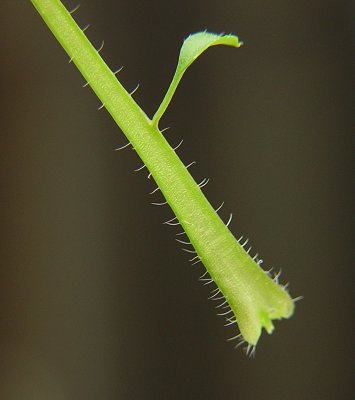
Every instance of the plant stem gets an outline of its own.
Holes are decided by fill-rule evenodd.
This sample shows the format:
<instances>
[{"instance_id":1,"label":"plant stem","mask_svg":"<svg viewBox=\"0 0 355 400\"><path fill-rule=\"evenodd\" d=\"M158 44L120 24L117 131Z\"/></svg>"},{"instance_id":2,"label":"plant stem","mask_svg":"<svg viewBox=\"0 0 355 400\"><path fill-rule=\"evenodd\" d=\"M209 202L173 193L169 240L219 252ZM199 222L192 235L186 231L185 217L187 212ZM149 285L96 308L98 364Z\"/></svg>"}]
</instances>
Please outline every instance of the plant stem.
<instances>
[{"instance_id":1,"label":"plant stem","mask_svg":"<svg viewBox=\"0 0 355 400\"><path fill-rule=\"evenodd\" d=\"M178 76L179 75L178 71L176 71L169 87L158 109L154 115L152 119L153 125L158 126L158 124L160 120L167 108L171 101L172 97L176 90L182 77L182 75Z\"/></svg>"},{"instance_id":2,"label":"plant stem","mask_svg":"<svg viewBox=\"0 0 355 400\"><path fill-rule=\"evenodd\" d=\"M120 83L59 0L31 0L46 23L123 132L147 167L189 238L191 243L213 279L225 297L234 313L238 318L238 325L246 341L253 345L257 343L263 325L270 333L273 327L271 320L290 316L293 311L293 302L286 291L267 276L237 241L210 204L184 165L159 130L156 123L162 115L156 115L154 121L150 120Z\"/></svg>"}]
</instances>

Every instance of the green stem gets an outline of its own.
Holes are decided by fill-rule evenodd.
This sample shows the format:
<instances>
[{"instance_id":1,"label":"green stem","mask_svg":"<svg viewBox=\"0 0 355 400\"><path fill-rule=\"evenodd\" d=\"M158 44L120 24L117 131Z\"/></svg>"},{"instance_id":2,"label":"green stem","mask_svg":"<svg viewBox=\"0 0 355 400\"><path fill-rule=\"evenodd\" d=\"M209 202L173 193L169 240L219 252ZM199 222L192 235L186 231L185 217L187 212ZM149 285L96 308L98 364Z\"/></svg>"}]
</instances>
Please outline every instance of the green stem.
<instances>
[{"instance_id":1,"label":"green stem","mask_svg":"<svg viewBox=\"0 0 355 400\"><path fill-rule=\"evenodd\" d=\"M293 311L293 301L283 287L276 284L252 259L234 237L210 204L184 165L158 129L157 123L170 101L171 93L176 89L177 83L170 87L166 97L167 101L163 101L152 121L146 115L120 83L59 0L31 0L46 23L83 75L106 108L128 139L151 173L160 189L215 283L223 294L237 318L239 327L244 338L250 345L255 345L260 335L262 326L270 333L273 328L271 320L290 316Z\"/></svg>"},{"instance_id":2,"label":"green stem","mask_svg":"<svg viewBox=\"0 0 355 400\"><path fill-rule=\"evenodd\" d=\"M160 120L167 108L170 103L173 96L177 88L182 77L178 70L175 73L170 85L158 109L152 119L153 125L158 126Z\"/></svg>"}]
</instances>

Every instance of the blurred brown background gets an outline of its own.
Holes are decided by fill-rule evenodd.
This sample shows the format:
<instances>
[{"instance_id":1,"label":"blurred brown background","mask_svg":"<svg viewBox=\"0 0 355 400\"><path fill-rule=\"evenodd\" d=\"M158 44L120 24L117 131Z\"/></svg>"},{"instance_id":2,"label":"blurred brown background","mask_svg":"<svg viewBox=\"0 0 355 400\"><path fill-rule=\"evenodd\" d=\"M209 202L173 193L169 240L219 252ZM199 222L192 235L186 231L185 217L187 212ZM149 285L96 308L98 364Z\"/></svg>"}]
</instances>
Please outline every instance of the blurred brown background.
<instances>
[{"instance_id":1,"label":"blurred brown background","mask_svg":"<svg viewBox=\"0 0 355 400\"><path fill-rule=\"evenodd\" d=\"M220 215L227 220L231 211L235 213L231 228L237 237L244 233L269 266L283 269L282 282L290 281L292 296L304 295L292 320L278 322L273 336L263 335L254 361L225 341L234 332L225 328L208 298L209 290L197 281L203 268L190 266L174 237L175 229L161 224L172 215L167 207L153 208L148 192L154 187L143 172L132 172L141 164L132 150L112 151L127 142L105 111L96 112L99 102L89 88L81 89L84 82L29 1L2 1L0 6L1 76L1 169L0 398L7 399L93 399L276 399L350 399L351 356L352 352L350 167L351 141L351 47L354 37L354 5L349 1L252 1L222 0L136 1L82 0L75 17L81 26L92 23L87 35L98 48L104 38L103 57L113 69L126 66L118 77L129 91L139 82L141 87L134 96L150 117L162 98L173 73L182 39L190 33L202 29L237 33L246 45L238 50L223 47L211 49L188 71L161 125L173 127L165 133L172 146L185 139L179 153L185 162L198 161L191 171L198 182L206 176L212 179L204 191L214 206L226 201ZM69 9L77 3L64 1Z\"/></svg>"}]
</instances>

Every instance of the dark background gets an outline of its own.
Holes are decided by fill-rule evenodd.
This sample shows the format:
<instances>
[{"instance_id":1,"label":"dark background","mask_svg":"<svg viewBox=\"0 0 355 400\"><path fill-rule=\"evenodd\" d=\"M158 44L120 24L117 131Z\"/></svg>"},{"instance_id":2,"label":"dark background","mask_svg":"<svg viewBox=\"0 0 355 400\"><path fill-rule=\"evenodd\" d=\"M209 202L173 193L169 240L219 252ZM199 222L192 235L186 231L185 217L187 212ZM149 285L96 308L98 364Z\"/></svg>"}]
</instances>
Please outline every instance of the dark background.
<instances>
[{"instance_id":1,"label":"dark background","mask_svg":"<svg viewBox=\"0 0 355 400\"><path fill-rule=\"evenodd\" d=\"M144 172L132 172L141 164L133 150L112 151L127 142L104 109L97 113L99 102L89 88L82 89L83 80L29 1L2 1L0 8L1 74L1 192L0 377L1 399L17 399L256 399L350 399L352 332L351 281L352 277L350 188L351 120L351 47L354 37L354 5L349 1L252 1L222 0L136 1L82 0L75 17L81 26L92 23L87 34L97 48L105 40L102 56L113 69L125 66L118 78L129 91L141 83L134 97L150 117L162 98L173 73L182 39L192 32L205 29L216 32L235 32L246 44L239 50L223 47L210 49L186 74L161 125L173 127L165 134L172 146L185 139L179 153L185 162L198 161L191 171L196 180L212 178L205 191L213 206L225 201L221 214L226 221L231 211L235 214L230 228L236 236L247 235L268 265L283 269L282 282L289 282L292 296L304 296L291 320L278 322L273 336L263 335L253 361L225 340L232 335L207 299L210 292L197 281L203 267L191 267L174 238L174 229L161 223L172 215L168 208L150 206L152 185ZM69 9L77 3L65 1Z\"/></svg>"}]
</instances>

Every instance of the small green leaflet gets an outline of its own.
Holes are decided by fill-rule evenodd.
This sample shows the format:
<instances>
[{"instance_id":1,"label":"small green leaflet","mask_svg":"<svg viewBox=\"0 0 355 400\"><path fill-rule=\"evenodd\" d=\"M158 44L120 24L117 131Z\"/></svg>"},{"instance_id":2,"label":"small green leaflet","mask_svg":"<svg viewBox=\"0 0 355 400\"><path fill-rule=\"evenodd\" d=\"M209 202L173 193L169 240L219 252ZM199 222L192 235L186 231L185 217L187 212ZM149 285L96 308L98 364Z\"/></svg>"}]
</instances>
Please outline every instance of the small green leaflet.
<instances>
[{"instance_id":1,"label":"small green leaflet","mask_svg":"<svg viewBox=\"0 0 355 400\"><path fill-rule=\"evenodd\" d=\"M187 37L182 46L179 57L178 65L176 71L175 77L180 79L188 67L206 50L211 46L220 45L226 45L236 47L240 47L242 43L239 40L237 36L233 35L224 35L206 32L198 32Z\"/></svg>"},{"instance_id":2,"label":"small green leaflet","mask_svg":"<svg viewBox=\"0 0 355 400\"><path fill-rule=\"evenodd\" d=\"M243 43L234 35L229 35L217 34L204 31L205 32L198 32L187 37L182 46L180 53L177 67L174 76L167 92L162 102L153 118L153 124L158 125L160 119L164 113L168 106L183 75L189 66L206 50L211 46L220 45L225 45L239 48Z\"/></svg>"}]
</instances>

